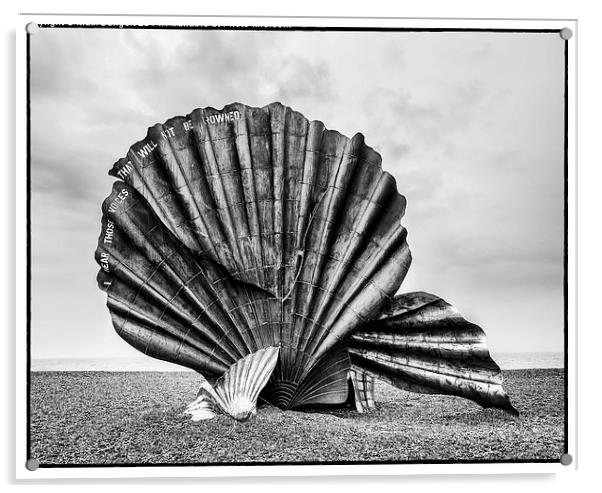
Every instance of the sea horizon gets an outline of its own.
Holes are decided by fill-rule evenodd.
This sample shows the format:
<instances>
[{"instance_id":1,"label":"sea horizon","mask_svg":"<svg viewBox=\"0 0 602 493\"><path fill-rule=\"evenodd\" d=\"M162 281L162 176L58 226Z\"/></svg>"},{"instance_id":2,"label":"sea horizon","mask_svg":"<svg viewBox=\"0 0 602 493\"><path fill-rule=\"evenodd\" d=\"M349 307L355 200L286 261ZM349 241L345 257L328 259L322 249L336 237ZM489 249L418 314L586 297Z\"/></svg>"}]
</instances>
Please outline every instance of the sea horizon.
<instances>
[{"instance_id":1,"label":"sea horizon","mask_svg":"<svg viewBox=\"0 0 602 493\"><path fill-rule=\"evenodd\" d=\"M83 371L134 372L138 371L145 372L157 371L162 372L179 372L194 371L178 365L155 359L151 357L139 356L141 357L99 358L32 358L31 363L31 371L35 372L42 371ZM502 352L490 353L502 370L564 368L564 352L548 351L546 352Z\"/></svg>"}]
</instances>

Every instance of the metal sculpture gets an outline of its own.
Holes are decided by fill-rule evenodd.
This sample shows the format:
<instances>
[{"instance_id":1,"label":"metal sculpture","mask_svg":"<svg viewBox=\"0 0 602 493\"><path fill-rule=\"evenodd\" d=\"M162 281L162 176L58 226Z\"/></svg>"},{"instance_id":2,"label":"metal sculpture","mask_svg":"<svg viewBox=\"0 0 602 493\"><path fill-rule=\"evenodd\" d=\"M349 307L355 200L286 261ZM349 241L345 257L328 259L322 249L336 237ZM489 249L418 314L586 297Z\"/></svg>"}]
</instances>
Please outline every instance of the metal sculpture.
<instances>
[{"instance_id":1,"label":"metal sculpture","mask_svg":"<svg viewBox=\"0 0 602 493\"><path fill-rule=\"evenodd\" d=\"M143 353L199 371L205 377L198 398L187 410L196 419L206 419L220 411L242 421L254 414L258 397L283 409L352 402L359 411L373 406L373 377L411 391L452 394L517 414L503 388L500 369L490 357L482 329L465 321L451 306L431 294L415 293L395 296L412 261L402 221L407 201L397 190L394 178L382 169L380 155L366 144L361 133L349 138L276 102L260 109L232 103L221 110L204 108L155 126L108 173L118 179L102 208L102 227L95 258L101 267L97 284L107 292L107 303L117 334Z\"/></svg>"}]
</instances>

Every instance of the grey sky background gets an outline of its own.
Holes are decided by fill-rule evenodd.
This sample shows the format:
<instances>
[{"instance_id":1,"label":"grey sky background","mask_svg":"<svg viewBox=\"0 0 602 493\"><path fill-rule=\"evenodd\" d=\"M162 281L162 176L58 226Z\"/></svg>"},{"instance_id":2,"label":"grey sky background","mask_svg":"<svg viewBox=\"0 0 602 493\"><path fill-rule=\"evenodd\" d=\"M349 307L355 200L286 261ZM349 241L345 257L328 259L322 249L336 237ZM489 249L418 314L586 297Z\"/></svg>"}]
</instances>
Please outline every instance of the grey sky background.
<instances>
[{"instance_id":1,"label":"grey sky background","mask_svg":"<svg viewBox=\"0 0 602 493\"><path fill-rule=\"evenodd\" d=\"M277 100L350 136L359 131L383 155L383 166L397 178L398 188L408 201L405 223L414 261L401 291L425 290L441 296L485 329L492 351L558 351L562 349L563 157L563 41L555 34L477 33L359 33L44 29L31 40L32 236L32 358L117 357L140 356L114 333L105 304L106 295L97 288L95 279L98 268L93 256L100 230L100 207L114 180L106 173L129 146L144 137L148 126L208 105L218 108L235 101L259 107Z\"/></svg>"}]
</instances>

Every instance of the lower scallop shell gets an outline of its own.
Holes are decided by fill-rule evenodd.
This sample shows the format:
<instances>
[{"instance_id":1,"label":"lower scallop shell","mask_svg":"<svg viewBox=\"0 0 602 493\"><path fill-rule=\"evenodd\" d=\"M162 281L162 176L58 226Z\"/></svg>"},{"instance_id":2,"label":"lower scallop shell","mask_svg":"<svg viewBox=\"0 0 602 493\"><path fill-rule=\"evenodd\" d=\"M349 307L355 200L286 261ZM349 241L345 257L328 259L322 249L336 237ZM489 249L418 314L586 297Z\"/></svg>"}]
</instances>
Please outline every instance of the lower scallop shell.
<instances>
[{"instance_id":1,"label":"lower scallop shell","mask_svg":"<svg viewBox=\"0 0 602 493\"><path fill-rule=\"evenodd\" d=\"M480 327L465 320L455 308L440 298L429 293L417 292L397 296L385 307L379 317L363 326L351 336L347 347L352 367L406 390L423 393L449 394L470 399L485 407L497 407L518 415L502 386L502 376L499 367L490 356L486 343L485 333Z\"/></svg>"}]
</instances>

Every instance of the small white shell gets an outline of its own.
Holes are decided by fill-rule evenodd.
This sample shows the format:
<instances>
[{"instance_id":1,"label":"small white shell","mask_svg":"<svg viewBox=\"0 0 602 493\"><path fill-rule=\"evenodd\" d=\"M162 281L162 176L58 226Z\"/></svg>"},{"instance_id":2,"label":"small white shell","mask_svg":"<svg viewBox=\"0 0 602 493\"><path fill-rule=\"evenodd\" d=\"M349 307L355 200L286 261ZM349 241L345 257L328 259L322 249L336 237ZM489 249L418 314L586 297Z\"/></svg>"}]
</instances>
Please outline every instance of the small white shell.
<instances>
[{"instance_id":1,"label":"small white shell","mask_svg":"<svg viewBox=\"0 0 602 493\"><path fill-rule=\"evenodd\" d=\"M237 420L244 421L256 413L257 400L261 391L269 380L277 361L279 349L274 347L269 347L246 356L232 366L216 383L213 387L205 380L202 385L197 399L186 408L185 413L191 415L194 421L205 419L210 419L215 416L215 411L219 410Z\"/></svg>"}]
</instances>

